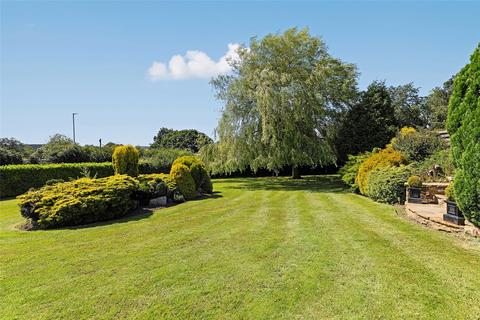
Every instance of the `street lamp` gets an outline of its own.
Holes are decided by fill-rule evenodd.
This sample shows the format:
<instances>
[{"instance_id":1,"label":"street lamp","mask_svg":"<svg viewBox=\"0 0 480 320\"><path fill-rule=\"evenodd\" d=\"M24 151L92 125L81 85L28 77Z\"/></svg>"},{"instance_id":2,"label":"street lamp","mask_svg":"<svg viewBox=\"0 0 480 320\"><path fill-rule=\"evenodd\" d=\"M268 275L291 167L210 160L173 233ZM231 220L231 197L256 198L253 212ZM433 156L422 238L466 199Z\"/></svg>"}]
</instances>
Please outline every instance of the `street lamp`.
<instances>
[{"instance_id":1,"label":"street lamp","mask_svg":"<svg viewBox=\"0 0 480 320\"><path fill-rule=\"evenodd\" d=\"M79 114L77 113L72 113L72 117L73 131L73 140L74 144L76 143L75 140L75 116Z\"/></svg>"}]
</instances>

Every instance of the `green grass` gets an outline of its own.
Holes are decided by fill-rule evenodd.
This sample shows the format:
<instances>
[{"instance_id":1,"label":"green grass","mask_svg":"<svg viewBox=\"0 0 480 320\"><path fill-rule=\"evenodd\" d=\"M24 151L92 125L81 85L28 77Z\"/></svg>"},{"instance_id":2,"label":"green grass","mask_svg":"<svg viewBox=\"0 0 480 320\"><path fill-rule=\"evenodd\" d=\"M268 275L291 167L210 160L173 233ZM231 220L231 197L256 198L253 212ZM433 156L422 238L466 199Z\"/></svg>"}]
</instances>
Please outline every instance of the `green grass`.
<instances>
[{"instance_id":1,"label":"green grass","mask_svg":"<svg viewBox=\"0 0 480 320\"><path fill-rule=\"evenodd\" d=\"M346 192L334 177L309 177L299 181L269 178L216 180L214 186L219 192L216 198L190 202L136 217L82 228L28 232L16 230L13 226L21 221L15 199L0 202L0 319L211 319L478 319L480 312L480 252L478 244L463 241L455 237L425 228L396 216L393 207L376 203L366 198Z\"/></svg>"}]
</instances>

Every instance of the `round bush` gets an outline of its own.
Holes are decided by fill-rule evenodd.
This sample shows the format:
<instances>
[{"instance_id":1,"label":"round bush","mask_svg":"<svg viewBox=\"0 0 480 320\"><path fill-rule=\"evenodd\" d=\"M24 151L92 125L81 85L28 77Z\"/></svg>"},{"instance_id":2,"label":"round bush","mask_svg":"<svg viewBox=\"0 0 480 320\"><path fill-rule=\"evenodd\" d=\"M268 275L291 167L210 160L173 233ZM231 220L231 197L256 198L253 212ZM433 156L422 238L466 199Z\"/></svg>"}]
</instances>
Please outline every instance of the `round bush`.
<instances>
[{"instance_id":1,"label":"round bush","mask_svg":"<svg viewBox=\"0 0 480 320\"><path fill-rule=\"evenodd\" d=\"M370 172L377 168L387 167L392 166L399 166L402 164L407 163L403 155L397 151L393 150L390 146L375 153L372 153L370 157L365 160L360 166L356 179L356 183L359 187L360 193L367 196L367 188L369 176Z\"/></svg>"},{"instance_id":2,"label":"round bush","mask_svg":"<svg viewBox=\"0 0 480 320\"><path fill-rule=\"evenodd\" d=\"M112 164L116 174L126 174L134 177L138 175L138 166L139 152L134 146L130 145L124 146L117 146L114 151L112 157Z\"/></svg>"},{"instance_id":3,"label":"round bush","mask_svg":"<svg viewBox=\"0 0 480 320\"><path fill-rule=\"evenodd\" d=\"M177 185L179 190L182 194L186 200L194 199L198 196L196 189L195 182L192 176L188 167L180 163L178 163L173 165L171 170L170 175L175 181Z\"/></svg>"},{"instance_id":4,"label":"round bush","mask_svg":"<svg viewBox=\"0 0 480 320\"><path fill-rule=\"evenodd\" d=\"M392 204L397 203L403 203L405 195L405 189L404 185L407 178L411 172L411 168L408 166L403 166L399 167L383 167L374 169L369 176L367 190L367 195L374 200L380 202Z\"/></svg>"},{"instance_id":5,"label":"round bush","mask_svg":"<svg viewBox=\"0 0 480 320\"><path fill-rule=\"evenodd\" d=\"M195 187L198 192L203 193L211 194L213 192L213 188L210 177L207 171L204 163L199 158L192 156L183 156L178 158L173 162L173 166L177 164L182 164L188 167L193 178L195 182Z\"/></svg>"},{"instance_id":6,"label":"round bush","mask_svg":"<svg viewBox=\"0 0 480 320\"><path fill-rule=\"evenodd\" d=\"M451 183L446 187L445 191L445 195L447 200L455 202L454 189L454 185L455 184Z\"/></svg>"},{"instance_id":7,"label":"round bush","mask_svg":"<svg viewBox=\"0 0 480 320\"><path fill-rule=\"evenodd\" d=\"M420 177L413 175L415 176L410 176L407 181L408 186L410 187L421 188L423 184L423 183Z\"/></svg>"}]
</instances>

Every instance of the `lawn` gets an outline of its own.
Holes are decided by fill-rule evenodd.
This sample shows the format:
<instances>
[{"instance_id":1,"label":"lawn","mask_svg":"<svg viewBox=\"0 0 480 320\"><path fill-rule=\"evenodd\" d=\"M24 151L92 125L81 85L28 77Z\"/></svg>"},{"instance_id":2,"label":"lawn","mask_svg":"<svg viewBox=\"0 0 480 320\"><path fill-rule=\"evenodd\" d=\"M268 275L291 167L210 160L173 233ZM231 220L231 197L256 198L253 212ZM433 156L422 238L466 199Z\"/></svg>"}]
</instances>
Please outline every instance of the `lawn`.
<instances>
[{"instance_id":1,"label":"lawn","mask_svg":"<svg viewBox=\"0 0 480 320\"><path fill-rule=\"evenodd\" d=\"M393 207L376 203L364 197L348 193L334 176L306 177L299 181L269 178L215 180L216 197L199 201L193 201L126 219L81 228L30 232L16 230L13 226L21 221L15 199L0 201L0 319L250 319L478 319L480 312L480 245L420 226L397 216Z\"/></svg>"}]
</instances>

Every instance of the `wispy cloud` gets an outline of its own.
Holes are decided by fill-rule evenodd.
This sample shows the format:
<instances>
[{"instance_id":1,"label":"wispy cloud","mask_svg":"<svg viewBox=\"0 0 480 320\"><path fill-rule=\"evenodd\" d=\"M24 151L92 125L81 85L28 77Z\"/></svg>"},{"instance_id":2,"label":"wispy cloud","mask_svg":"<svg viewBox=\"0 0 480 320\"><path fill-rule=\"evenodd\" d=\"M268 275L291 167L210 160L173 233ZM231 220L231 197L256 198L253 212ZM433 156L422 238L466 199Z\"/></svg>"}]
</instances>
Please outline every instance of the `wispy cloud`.
<instances>
[{"instance_id":1,"label":"wispy cloud","mask_svg":"<svg viewBox=\"0 0 480 320\"><path fill-rule=\"evenodd\" d=\"M210 78L218 75L227 73L231 71L231 67L228 61L238 59L237 49L241 46L235 43L233 44L228 44L228 50L225 55L221 57L218 61L215 61L209 57L206 53L196 50L187 51L185 55L173 55L167 65L163 62L154 61L148 70L148 75L152 81L167 80L176 80L200 78Z\"/></svg>"}]
</instances>

